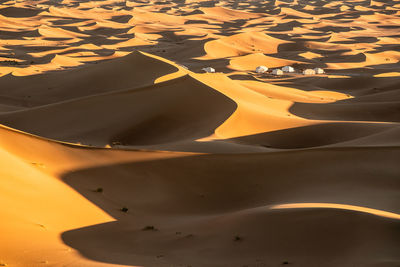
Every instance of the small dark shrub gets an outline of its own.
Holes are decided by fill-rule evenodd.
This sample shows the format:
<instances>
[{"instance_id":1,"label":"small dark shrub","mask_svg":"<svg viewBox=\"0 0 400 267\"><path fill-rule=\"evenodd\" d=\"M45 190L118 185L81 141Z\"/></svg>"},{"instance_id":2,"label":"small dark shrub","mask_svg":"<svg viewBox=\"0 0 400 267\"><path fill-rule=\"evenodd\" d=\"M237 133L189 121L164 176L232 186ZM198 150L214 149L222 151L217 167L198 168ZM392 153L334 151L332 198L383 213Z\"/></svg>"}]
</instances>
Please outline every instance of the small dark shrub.
<instances>
[{"instance_id":1,"label":"small dark shrub","mask_svg":"<svg viewBox=\"0 0 400 267\"><path fill-rule=\"evenodd\" d=\"M242 241L243 239L243 238L239 236L235 236L234 239L234 241L239 242L237 241Z\"/></svg>"},{"instance_id":2,"label":"small dark shrub","mask_svg":"<svg viewBox=\"0 0 400 267\"><path fill-rule=\"evenodd\" d=\"M153 226L152 226L148 225L150 226L146 226L141 230L144 231L157 231L158 229Z\"/></svg>"}]
</instances>

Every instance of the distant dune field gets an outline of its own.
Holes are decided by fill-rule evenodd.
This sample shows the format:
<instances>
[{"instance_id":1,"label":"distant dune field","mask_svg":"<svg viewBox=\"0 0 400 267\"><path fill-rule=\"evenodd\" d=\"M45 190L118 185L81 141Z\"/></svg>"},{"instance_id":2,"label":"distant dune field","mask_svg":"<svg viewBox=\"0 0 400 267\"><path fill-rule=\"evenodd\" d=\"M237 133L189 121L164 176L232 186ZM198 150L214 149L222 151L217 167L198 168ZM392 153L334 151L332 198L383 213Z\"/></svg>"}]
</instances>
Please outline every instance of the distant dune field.
<instances>
[{"instance_id":1,"label":"distant dune field","mask_svg":"<svg viewBox=\"0 0 400 267\"><path fill-rule=\"evenodd\" d=\"M0 4L0 266L49 266L252 267L273 266L336 267L400 267L400 0L339 1L271 0L262 1L170 0L161 1L117 0L7 0ZM294 72L276 76L271 71L292 65ZM303 70L321 68L325 73L304 75ZM264 74L255 72L260 65L269 68ZM203 69L209 67L216 72L207 74Z\"/></svg>"}]
</instances>

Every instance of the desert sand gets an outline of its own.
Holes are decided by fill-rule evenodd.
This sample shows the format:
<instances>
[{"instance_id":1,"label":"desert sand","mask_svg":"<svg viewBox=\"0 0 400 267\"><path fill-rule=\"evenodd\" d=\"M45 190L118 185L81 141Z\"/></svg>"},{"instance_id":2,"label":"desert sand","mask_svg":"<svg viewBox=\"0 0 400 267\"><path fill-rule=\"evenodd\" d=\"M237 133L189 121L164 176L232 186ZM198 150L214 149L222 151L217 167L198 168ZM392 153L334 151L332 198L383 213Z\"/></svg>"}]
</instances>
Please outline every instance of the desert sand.
<instances>
[{"instance_id":1,"label":"desert sand","mask_svg":"<svg viewBox=\"0 0 400 267\"><path fill-rule=\"evenodd\" d=\"M256 267L267 266L400 267L400 0L337 1L269 0L265 1L211 0L140 0L34 0L30 1L8 0L0 2L0 266L109 266ZM293 66L296 72L273 75L271 71L286 66ZM322 67L324 74L303 75L302 70ZM258 66L266 66L270 71L260 74L255 71ZM216 73L205 73L202 68L214 68Z\"/></svg>"}]
</instances>

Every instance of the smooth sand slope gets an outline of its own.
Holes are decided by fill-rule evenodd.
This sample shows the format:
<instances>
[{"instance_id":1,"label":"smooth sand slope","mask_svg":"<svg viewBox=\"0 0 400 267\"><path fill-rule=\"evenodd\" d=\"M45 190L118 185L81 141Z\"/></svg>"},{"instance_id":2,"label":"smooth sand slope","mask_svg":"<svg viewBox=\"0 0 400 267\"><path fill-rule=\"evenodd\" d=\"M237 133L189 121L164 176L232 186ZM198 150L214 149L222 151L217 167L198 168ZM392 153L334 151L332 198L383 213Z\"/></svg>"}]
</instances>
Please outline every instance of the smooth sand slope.
<instances>
[{"instance_id":1,"label":"smooth sand slope","mask_svg":"<svg viewBox=\"0 0 400 267\"><path fill-rule=\"evenodd\" d=\"M0 266L239 266L358 266L391 267L400 265L400 110L400 1L189 1L122 1L116 0L94 1L38 1L2 1L0 7ZM254 69L261 64L273 69L291 65L297 72L277 76L270 73L257 74ZM325 69L325 74L302 75L301 70L318 67ZM214 67L218 73L203 73L202 67Z\"/></svg>"}]
</instances>

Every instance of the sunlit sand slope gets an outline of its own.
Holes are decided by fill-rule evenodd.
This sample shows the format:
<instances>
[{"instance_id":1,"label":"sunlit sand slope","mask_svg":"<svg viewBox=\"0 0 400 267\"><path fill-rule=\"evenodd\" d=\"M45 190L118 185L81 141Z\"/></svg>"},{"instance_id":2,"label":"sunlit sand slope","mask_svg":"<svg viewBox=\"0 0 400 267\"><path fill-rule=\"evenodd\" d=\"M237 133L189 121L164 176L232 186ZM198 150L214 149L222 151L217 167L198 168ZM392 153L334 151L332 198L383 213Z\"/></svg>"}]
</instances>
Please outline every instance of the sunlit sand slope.
<instances>
[{"instance_id":1,"label":"sunlit sand slope","mask_svg":"<svg viewBox=\"0 0 400 267\"><path fill-rule=\"evenodd\" d=\"M63 0L57 1L36 0L32 1L0 1L0 266L187 266L210 267L253 266L353 266L391 267L400 265L400 163L400 0L377 1L323 0L209 1ZM272 70L292 65L296 72L273 75ZM303 75L302 70L324 68L324 74ZM258 66L268 67L269 71L262 74L255 71ZM217 73L203 73L206 66L215 69Z\"/></svg>"}]
</instances>

